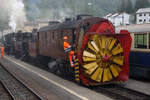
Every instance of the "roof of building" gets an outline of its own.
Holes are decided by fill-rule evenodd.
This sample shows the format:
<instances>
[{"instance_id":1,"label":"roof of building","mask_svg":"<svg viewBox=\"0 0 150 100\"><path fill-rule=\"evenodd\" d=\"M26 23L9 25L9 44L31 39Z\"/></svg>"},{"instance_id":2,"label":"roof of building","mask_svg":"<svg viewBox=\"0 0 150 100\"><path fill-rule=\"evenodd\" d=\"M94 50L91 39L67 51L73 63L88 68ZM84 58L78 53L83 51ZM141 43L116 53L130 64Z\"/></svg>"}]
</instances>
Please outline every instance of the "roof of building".
<instances>
[{"instance_id":1,"label":"roof of building","mask_svg":"<svg viewBox=\"0 0 150 100\"><path fill-rule=\"evenodd\" d=\"M108 14L103 18L106 18L112 16L112 14L110 13Z\"/></svg>"},{"instance_id":2,"label":"roof of building","mask_svg":"<svg viewBox=\"0 0 150 100\"><path fill-rule=\"evenodd\" d=\"M118 13L113 14L111 17L116 17L121 14Z\"/></svg>"},{"instance_id":3,"label":"roof of building","mask_svg":"<svg viewBox=\"0 0 150 100\"><path fill-rule=\"evenodd\" d=\"M150 12L150 8L142 8L136 11L138 12L135 13L145 13Z\"/></svg>"},{"instance_id":4,"label":"roof of building","mask_svg":"<svg viewBox=\"0 0 150 100\"><path fill-rule=\"evenodd\" d=\"M129 15L130 14L123 12L125 13L117 13L111 14L111 13L105 16L104 18L110 18L119 16L123 14Z\"/></svg>"}]
</instances>

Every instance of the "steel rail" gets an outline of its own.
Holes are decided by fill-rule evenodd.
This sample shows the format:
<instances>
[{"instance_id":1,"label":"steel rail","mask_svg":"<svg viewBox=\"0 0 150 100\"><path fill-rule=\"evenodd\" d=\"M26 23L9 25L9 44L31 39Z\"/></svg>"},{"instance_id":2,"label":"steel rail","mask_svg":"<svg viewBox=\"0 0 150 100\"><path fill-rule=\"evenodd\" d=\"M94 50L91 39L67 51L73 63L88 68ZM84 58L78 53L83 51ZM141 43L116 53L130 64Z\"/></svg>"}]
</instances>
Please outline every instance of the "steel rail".
<instances>
[{"instance_id":1,"label":"steel rail","mask_svg":"<svg viewBox=\"0 0 150 100\"><path fill-rule=\"evenodd\" d=\"M41 99L39 100L44 100L44 98L43 98L38 94L31 88L23 82L23 81L16 77L12 74L11 74L14 78L20 82L28 89L35 95Z\"/></svg>"},{"instance_id":2,"label":"steel rail","mask_svg":"<svg viewBox=\"0 0 150 100\"><path fill-rule=\"evenodd\" d=\"M1 83L4 87L5 89L9 94L13 100L16 100L13 94L12 93L2 81L1 82Z\"/></svg>"},{"instance_id":3,"label":"steel rail","mask_svg":"<svg viewBox=\"0 0 150 100\"><path fill-rule=\"evenodd\" d=\"M6 92L8 93L9 97L13 100L14 100L14 96L12 95L10 91L8 91L8 90L5 86L1 80L0 82L1 87L2 85L1 89L2 87L5 91Z\"/></svg>"},{"instance_id":4,"label":"steel rail","mask_svg":"<svg viewBox=\"0 0 150 100\"><path fill-rule=\"evenodd\" d=\"M22 86L31 92L31 93L41 100L45 100L32 89L21 80L19 79L5 68L4 67L0 62L0 67L2 67L7 73L5 74L10 74L13 78L21 84L24 85ZM5 85L5 83L1 81L1 82L5 89L6 89L13 99L13 100L17 100L16 99L9 88Z\"/></svg>"},{"instance_id":5,"label":"steel rail","mask_svg":"<svg viewBox=\"0 0 150 100\"><path fill-rule=\"evenodd\" d=\"M119 85L111 85L113 86L107 85L108 86L103 86L93 87L95 88L91 87L91 89L97 92L103 93L104 94L116 100L150 100L150 95L145 94L141 92L137 91L127 88L123 87Z\"/></svg>"}]
</instances>

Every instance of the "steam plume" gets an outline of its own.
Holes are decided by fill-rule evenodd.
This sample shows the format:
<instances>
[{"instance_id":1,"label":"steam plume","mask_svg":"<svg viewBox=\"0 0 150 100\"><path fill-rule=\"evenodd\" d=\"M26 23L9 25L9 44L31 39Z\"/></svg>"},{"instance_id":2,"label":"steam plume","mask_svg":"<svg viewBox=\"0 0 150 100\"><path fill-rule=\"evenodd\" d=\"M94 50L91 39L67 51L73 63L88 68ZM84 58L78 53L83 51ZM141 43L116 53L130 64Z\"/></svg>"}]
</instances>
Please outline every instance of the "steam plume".
<instances>
[{"instance_id":1,"label":"steam plume","mask_svg":"<svg viewBox=\"0 0 150 100\"><path fill-rule=\"evenodd\" d=\"M16 29L16 22L14 18L14 16L10 16L9 23L9 25L12 29L14 33Z\"/></svg>"},{"instance_id":2,"label":"steam plume","mask_svg":"<svg viewBox=\"0 0 150 100\"><path fill-rule=\"evenodd\" d=\"M22 27L23 27L23 26L26 21L26 15L24 9L24 4L22 0L7 0L10 1L10 8L9 17L10 17L9 21L9 25L12 29L15 33L15 31L17 26Z\"/></svg>"}]
</instances>

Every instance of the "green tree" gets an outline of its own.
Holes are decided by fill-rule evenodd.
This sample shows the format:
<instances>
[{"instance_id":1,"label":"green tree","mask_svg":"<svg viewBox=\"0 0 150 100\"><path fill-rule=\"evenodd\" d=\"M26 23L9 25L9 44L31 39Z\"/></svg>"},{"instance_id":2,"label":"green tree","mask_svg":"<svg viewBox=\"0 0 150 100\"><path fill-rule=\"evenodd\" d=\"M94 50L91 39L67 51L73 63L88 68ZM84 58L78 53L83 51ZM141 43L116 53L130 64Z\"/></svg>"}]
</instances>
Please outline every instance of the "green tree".
<instances>
[{"instance_id":1,"label":"green tree","mask_svg":"<svg viewBox=\"0 0 150 100\"><path fill-rule=\"evenodd\" d=\"M4 20L0 20L0 31L4 31L7 27L8 29L8 21Z\"/></svg>"},{"instance_id":2,"label":"green tree","mask_svg":"<svg viewBox=\"0 0 150 100\"><path fill-rule=\"evenodd\" d=\"M127 0L125 11L130 14L133 12L133 8L131 0Z\"/></svg>"},{"instance_id":3,"label":"green tree","mask_svg":"<svg viewBox=\"0 0 150 100\"><path fill-rule=\"evenodd\" d=\"M126 4L125 0L121 0L121 3L118 9L118 12L123 13L121 12L125 12L126 8Z\"/></svg>"},{"instance_id":4,"label":"green tree","mask_svg":"<svg viewBox=\"0 0 150 100\"><path fill-rule=\"evenodd\" d=\"M131 0L121 0L121 3L118 9L118 12L123 13L121 12L132 13L133 11L133 6Z\"/></svg>"},{"instance_id":5,"label":"green tree","mask_svg":"<svg viewBox=\"0 0 150 100\"><path fill-rule=\"evenodd\" d=\"M149 0L136 0L135 6L135 10L137 10L141 8L145 8L150 6Z\"/></svg>"}]
</instances>

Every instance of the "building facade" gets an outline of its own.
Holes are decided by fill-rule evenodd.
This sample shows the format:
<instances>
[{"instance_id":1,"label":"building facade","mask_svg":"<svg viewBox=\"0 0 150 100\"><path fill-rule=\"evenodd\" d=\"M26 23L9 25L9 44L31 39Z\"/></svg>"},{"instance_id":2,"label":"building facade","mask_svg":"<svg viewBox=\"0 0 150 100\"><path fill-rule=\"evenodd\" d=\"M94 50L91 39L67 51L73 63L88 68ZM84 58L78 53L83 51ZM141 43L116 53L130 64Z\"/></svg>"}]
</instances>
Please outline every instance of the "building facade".
<instances>
[{"instance_id":1,"label":"building facade","mask_svg":"<svg viewBox=\"0 0 150 100\"><path fill-rule=\"evenodd\" d=\"M128 25L130 24L129 18L130 20L130 15L126 13L116 13L114 14L109 14L104 17L105 18L111 21L112 22L114 26Z\"/></svg>"},{"instance_id":2,"label":"building facade","mask_svg":"<svg viewBox=\"0 0 150 100\"><path fill-rule=\"evenodd\" d=\"M136 13L136 24L139 24L150 23L150 8L143 8L139 9Z\"/></svg>"}]
</instances>

